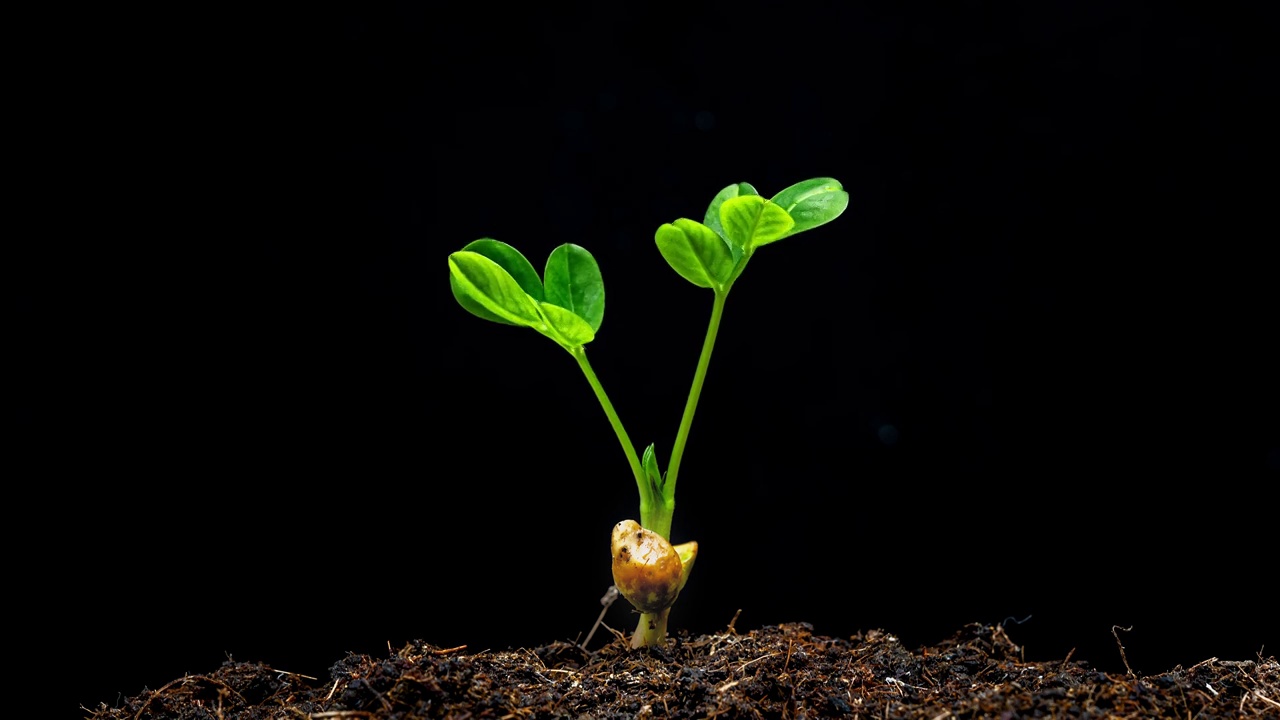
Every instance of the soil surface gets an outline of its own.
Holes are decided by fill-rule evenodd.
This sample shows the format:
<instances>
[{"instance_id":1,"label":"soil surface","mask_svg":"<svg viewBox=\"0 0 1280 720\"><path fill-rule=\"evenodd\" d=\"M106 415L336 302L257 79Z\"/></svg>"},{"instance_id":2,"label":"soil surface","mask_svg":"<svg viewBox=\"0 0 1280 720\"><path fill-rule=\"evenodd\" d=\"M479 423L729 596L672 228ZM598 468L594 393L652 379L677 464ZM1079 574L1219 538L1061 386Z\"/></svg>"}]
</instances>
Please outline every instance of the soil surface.
<instances>
[{"instance_id":1,"label":"soil surface","mask_svg":"<svg viewBox=\"0 0 1280 720\"><path fill-rule=\"evenodd\" d=\"M1206 659L1189 668L1177 667L1157 675L1106 674L1068 657L1050 662L1029 662L1003 626L972 624L938 645L910 650L890 633L874 630L849 638L823 637L804 622L738 633L731 624L722 635L674 636L663 647L631 651L623 635L593 653L566 641L529 649L492 650L438 647L418 640L379 657L351 654L332 665L327 678L308 677L258 663L229 661L205 674L189 675L111 705L81 709L84 720L191 720L344 719L493 718L499 720L546 718L925 718L935 720L954 718L1280 718L1280 665L1274 658Z\"/></svg>"}]
</instances>

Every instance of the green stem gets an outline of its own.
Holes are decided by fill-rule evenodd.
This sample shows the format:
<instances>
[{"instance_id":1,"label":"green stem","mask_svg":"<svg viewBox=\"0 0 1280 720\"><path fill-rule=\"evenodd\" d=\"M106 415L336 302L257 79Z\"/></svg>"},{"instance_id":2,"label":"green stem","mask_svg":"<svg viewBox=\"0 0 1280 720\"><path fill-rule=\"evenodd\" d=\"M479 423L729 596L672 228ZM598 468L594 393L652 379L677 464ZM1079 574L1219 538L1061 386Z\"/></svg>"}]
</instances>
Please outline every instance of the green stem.
<instances>
[{"instance_id":1,"label":"green stem","mask_svg":"<svg viewBox=\"0 0 1280 720\"><path fill-rule=\"evenodd\" d=\"M640 508L642 519L648 516L651 508L655 506L653 494L633 445L610 401L602 385L596 376L586 356L585 348L581 345L567 348L577 361L594 391L612 426L623 448L636 480L640 496Z\"/></svg>"},{"instance_id":2,"label":"green stem","mask_svg":"<svg viewBox=\"0 0 1280 720\"><path fill-rule=\"evenodd\" d=\"M583 345L568 348L577 361L597 397L622 445L635 477L640 496L641 525L669 540L674 509L674 495L679 468L709 365L730 286L715 291L711 316L700 356L673 449L671 460L661 492L661 497L656 497L628 435L588 360ZM659 645L665 639L670 607L655 613L642 613L630 644L634 648Z\"/></svg>"},{"instance_id":3,"label":"green stem","mask_svg":"<svg viewBox=\"0 0 1280 720\"><path fill-rule=\"evenodd\" d=\"M631 641L631 648L659 646L665 638L670 610L669 607L655 613L642 613L637 627Z\"/></svg>"},{"instance_id":4,"label":"green stem","mask_svg":"<svg viewBox=\"0 0 1280 720\"><path fill-rule=\"evenodd\" d=\"M667 532L664 537L668 536L674 505L674 496L679 468L711 357L729 290L727 285L723 290L716 290L712 312L701 353L674 446L663 490L662 503Z\"/></svg>"}]
</instances>

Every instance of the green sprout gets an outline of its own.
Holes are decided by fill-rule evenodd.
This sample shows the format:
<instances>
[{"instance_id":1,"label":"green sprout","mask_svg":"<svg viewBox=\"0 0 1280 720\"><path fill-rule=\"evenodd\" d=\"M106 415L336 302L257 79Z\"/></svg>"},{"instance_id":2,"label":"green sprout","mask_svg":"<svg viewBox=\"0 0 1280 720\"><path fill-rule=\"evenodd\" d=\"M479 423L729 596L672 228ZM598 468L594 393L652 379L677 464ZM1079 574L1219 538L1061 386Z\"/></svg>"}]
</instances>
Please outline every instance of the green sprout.
<instances>
[{"instance_id":1,"label":"green sprout","mask_svg":"<svg viewBox=\"0 0 1280 720\"><path fill-rule=\"evenodd\" d=\"M639 456L587 357L585 346L593 340L603 321L605 295L601 272L593 256L585 248L566 242L551 252L541 278L531 263L514 247L490 238L479 239L449 255L450 283L454 296L464 309L485 320L532 329L553 340L574 357L596 395L619 440L635 478L640 498L640 521L625 520L614 525L611 541L615 587L642 615L631 642L632 647L653 646L665 640L669 611L687 580L698 551L696 541L673 546L669 541L679 469L729 293L758 248L827 223L844 213L850 199L838 181L824 177L798 182L766 200L748 183L731 184L715 195L701 223L684 217L658 227L655 236L657 247L670 266L683 278L714 293L709 323L666 473L662 471L653 443Z\"/></svg>"}]
</instances>

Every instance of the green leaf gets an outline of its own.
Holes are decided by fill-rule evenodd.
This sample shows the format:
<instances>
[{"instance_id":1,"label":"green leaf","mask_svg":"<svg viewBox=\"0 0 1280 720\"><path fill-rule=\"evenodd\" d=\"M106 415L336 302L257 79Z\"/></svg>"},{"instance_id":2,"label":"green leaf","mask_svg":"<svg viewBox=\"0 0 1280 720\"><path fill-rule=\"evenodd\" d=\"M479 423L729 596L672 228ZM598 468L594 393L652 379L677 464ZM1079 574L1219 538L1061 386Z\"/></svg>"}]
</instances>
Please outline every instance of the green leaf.
<instances>
[{"instance_id":1,"label":"green leaf","mask_svg":"<svg viewBox=\"0 0 1280 720\"><path fill-rule=\"evenodd\" d=\"M672 268L685 279L700 287L722 290L732 277L735 264L733 254L725 241L710 228L703 224L686 218L680 218L673 223L661 225L656 232L655 239L660 252Z\"/></svg>"},{"instance_id":2,"label":"green leaf","mask_svg":"<svg viewBox=\"0 0 1280 720\"><path fill-rule=\"evenodd\" d=\"M849 202L849 196L838 181L832 178L821 177L800 182L785 189L776 195L772 201L787 211L795 222L795 226L786 234L789 236L808 230L834 220L845 211Z\"/></svg>"},{"instance_id":3,"label":"green leaf","mask_svg":"<svg viewBox=\"0 0 1280 720\"><path fill-rule=\"evenodd\" d=\"M534 326L539 332L557 342L567 349L587 344L594 339L594 329L582 318L572 311L547 302L543 302L538 305L538 309L541 313L544 323Z\"/></svg>"},{"instance_id":4,"label":"green leaf","mask_svg":"<svg viewBox=\"0 0 1280 720\"><path fill-rule=\"evenodd\" d=\"M655 445L651 443L644 451L642 458L642 465L648 480L654 491L655 497L661 497L664 483L664 478L657 459Z\"/></svg>"},{"instance_id":5,"label":"green leaf","mask_svg":"<svg viewBox=\"0 0 1280 720\"><path fill-rule=\"evenodd\" d=\"M462 248L463 251L475 252L492 260L508 272L524 291L540 303L544 299L542 283L536 270L523 254L510 245L490 238L481 238L470 243Z\"/></svg>"},{"instance_id":6,"label":"green leaf","mask_svg":"<svg viewBox=\"0 0 1280 720\"><path fill-rule=\"evenodd\" d=\"M521 289L536 301L543 300L543 287L537 273L529 261L515 248L505 243L488 238L483 238L474 241L465 246L462 251L476 253L490 259L511 275ZM455 299L466 309L473 314L484 319L505 324L524 325L527 323L513 323L496 314L489 311L477 300L472 298L463 291L451 271L450 284Z\"/></svg>"},{"instance_id":7,"label":"green leaf","mask_svg":"<svg viewBox=\"0 0 1280 720\"><path fill-rule=\"evenodd\" d=\"M583 319L593 332L598 331L602 323L605 304L604 288L599 268L592 254L578 245L567 243L556 248L548 259L544 276L545 290L545 301L570 311Z\"/></svg>"},{"instance_id":8,"label":"green leaf","mask_svg":"<svg viewBox=\"0 0 1280 720\"><path fill-rule=\"evenodd\" d=\"M537 306L537 301L528 294L506 269L490 258L474 251L459 251L449 255L450 281L455 295L464 308L483 318L518 326L535 327L541 324L542 318Z\"/></svg>"},{"instance_id":9,"label":"green leaf","mask_svg":"<svg viewBox=\"0 0 1280 720\"><path fill-rule=\"evenodd\" d=\"M730 185L720 191L711 202L705 214L703 223L728 242L728 237L723 228L721 221L720 208L725 201L734 197L759 194L753 186L745 182ZM739 251L731 245L731 249L735 249L735 263L739 256Z\"/></svg>"},{"instance_id":10,"label":"green leaf","mask_svg":"<svg viewBox=\"0 0 1280 720\"><path fill-rule=\"evenodd\" d=\"M757 195L748 195L726 199L720 208L721 221L730 244L741 247L748 256L756 247L770 243L785 237L794 225L793 219L783 208Z\"/></svg>"}]
</instances>

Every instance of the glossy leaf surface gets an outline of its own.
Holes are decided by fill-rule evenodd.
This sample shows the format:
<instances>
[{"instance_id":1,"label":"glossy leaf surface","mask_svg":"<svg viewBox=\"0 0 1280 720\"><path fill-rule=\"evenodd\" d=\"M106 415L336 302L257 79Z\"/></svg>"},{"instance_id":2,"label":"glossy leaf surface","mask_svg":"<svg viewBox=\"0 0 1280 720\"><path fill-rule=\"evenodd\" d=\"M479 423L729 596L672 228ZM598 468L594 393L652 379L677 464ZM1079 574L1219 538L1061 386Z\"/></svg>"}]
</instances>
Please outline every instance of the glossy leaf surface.
<instances>
[{"instance_id":1,"label":"glossy leaf surface","mask_svg":"<svg viewBox=\"0 0 1280 720\"><path fill-rule=\"evenodd\" d=\"M506 243L490 238L481 238L470 243L462 248L463 251L476 252L492 260L508 272L524 291L539 302L543 300L543 285L535 268L520 251Z\"/></svg>"},{"instance_id":2,"label":"glossy leaf surface","mask_svg":"<svg viewBox=\"0 0 1280 720\"><path fill-rule=\"evenodd\" d=\"M783 208L757 195L747 195L726 199L720 208L721 222L730 243L741 248L748 253L758 247L784 238L794 225L793 219Z\"/></svg>"},{"instance_id":3,"label":"glossy leaf surface","mask_svg":"<svg viewBox=\"0 0 1280 720\"><path fill-rule=\"evenodd\" d=\"M536 301L541 301L543 297L542 283L530 262L515 248L505 243L488 238L481 238L466 245L461 251L477 253L493 261L508 273L524 291ZM475 298L462 291L451 267L450 286L456 300L468 311L484 319L505 324L525 325L527 323L514 323L488 310Z\"/></svg>"},{"instance_id":4,"label":"glossy leaf surface","mask_svg":"<svg viewBox=\"0 0 1280 720\"><path fill-rule=\"evenodd\" d=\"M735 261L729 246L722 237L704 224L681 217L674 222L660 226L655 235L656 244L664 258L677 273L695 285L706 288L721 289L732 279Z\"/></svg>"},{"instance_id":5,"label":"glossy leaf surface","mask_svg":"<svg viewBox=\"0 0 1280 720\"><path fill-rule=\"evenodd\" d=\"M829 222L844 212L849 202L849 196L836 179L823 177L810 179L793 185L777 194L772 201L788 212L795 223L787 235L793 235Z\"/></svg>"},{"instance_id":6,"label":"glossy leaf surface","mask_svg":"<svg viewBox=\"0 0 1280 720\"><path fill-rule=\"evenodd\" d=\"M744 182L727 186L714 197L705 214L703 223L723 238L728 242L728 237L722 225L720 209L726 200L736 197L759 194L753 186ZM735 263L740 256L740 248L731 247L734 251L734 257Z\"/></svg>"},{"instance_id":7,"label":"glossy leaf surface","mask_svg":"<svg viewBox=\"0 0 1280 720\"><path fill-rule=\"evenodd\" d=\"M598 331L602 323L605 305L604 289L600 270L592 254L583 247L567 242L553 250L548 259L544 276L545 302L558 306L576 314L594 331Z\"/></svg>"},{"instance_id":8,"label":"glossy leaf surface","mask_svg":"<svg viewBox=\"0 0 1280 720\"><path fill-rule=\"evenodd\" d=\"M459 251L449 255L450 281L455 295L464 308L483 318L518 326L536 327L542 323L536 300L529 295L506 269L490 258L475 251Z\"/></svg>"},{"instance_id":9,"label":"glossy leaf surface","mask_svg":"<svg viewBox=\"0 0 1280 720\"><path fill-rule=\"evenodd\" d=\"M540 332L568 349L575 346L585 345L594 339L594 329L583 318L571 311L559 306L544 301L537 306L545 320L545 326L541 325L534 327Z\"/></svg>"}]
</instances>

